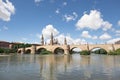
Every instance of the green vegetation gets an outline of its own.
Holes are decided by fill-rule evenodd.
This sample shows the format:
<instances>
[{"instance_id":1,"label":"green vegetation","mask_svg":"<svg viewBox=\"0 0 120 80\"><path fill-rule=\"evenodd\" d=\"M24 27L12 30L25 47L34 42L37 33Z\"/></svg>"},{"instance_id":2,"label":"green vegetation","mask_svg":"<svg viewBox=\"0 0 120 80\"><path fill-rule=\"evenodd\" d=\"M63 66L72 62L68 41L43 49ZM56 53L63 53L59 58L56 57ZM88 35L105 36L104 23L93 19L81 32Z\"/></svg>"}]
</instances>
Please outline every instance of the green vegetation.
<instances>
[{"instance_id":1,"label":"green vegetation","mask_svg":"<svg viewBox=\"0 0 120 80\"><path fill-rule=\"evenodd\" d=\"M84 50L80 52L80 55L90 55L90 52L86 50Z\"/></svg>"},{"instance_id":2,"label":"green vegetation","mask_svg":"<svg viewBox=\"0 0 120 80\"><path fill-rule=\"evenodd\" d=\"M0 48L0 53L4 53L4 52L3 48Z\"/></svg>"},{"instance_id":3,"label":"green vegetation","mask_svg":"<svg viewBox=\"0 0 120 80\"><path fill-rule=\"evenodd\" d=\"M31 44L14 44L12 47L12 49L6 48L0 48L0 54L3 54L4 52L4 54L17 53L17 49L20 48L31 47Z\"/></svg>"},{"instance_id":4,"label":"green vegetation","mask_svg":"<svg viewBox=\"0 0 120 80\"><path fill-rule=\"evenodd\" d=\"M98 49L98 50L93 51L93 53L98 54L107 54L106 50L102 49Z\"/></svg>"},{"instance_id":5,"label":"green vegetation","mask_svg":"<svg viewBox=\"0 0 120 80\"><path fill-rule=\"evenodd\" d=\"M120 48L114 51L110 51L109 54L110 55L120 55Z\"/></svg>"},{"instance_id":6,"label":"green vegetation","mask_svg":"<svg viewBox=\"0 0 120 80\"><path fill-rule=\"evenodd\" d=\"M31 47L33 45L26 43L28 44L21 43L23 44L13 44L15 45L11 48L15 49L22 48Z\"/></svg>"},{"instance_id":7,"label":"green vegetation","mask_svg":"<svg viewBox=\"0 0 120 80\"><path fill-rule=\"evenodd\" d=\"M2 53L6 54L15 53L17 52L16 49L12 49L4 48L0 48L0 54L4 54Z\"/></svg>"},{"instance_id":8,"label":"green vegetation","mask_svg":"<svg viewBox=\"0 0 120 80\"><path fill-rule=\"evenodd\" d=\"M44 55L51 54L53 52L46 50L45 50L40 53L40 54Z\"/></svg>"}]
</instances>

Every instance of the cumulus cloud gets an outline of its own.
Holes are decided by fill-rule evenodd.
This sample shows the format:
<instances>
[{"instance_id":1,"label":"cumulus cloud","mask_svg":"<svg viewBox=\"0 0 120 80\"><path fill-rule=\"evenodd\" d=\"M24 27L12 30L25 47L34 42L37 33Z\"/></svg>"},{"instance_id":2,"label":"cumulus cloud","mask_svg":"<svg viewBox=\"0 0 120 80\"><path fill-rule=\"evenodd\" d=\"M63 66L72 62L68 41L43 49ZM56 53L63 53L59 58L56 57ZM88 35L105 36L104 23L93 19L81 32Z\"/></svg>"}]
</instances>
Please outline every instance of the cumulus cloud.
<instances>
[{"instance_id":1,"label":"cumulus cloud","mask_svg":"<svg viewBox=\"0 0 120 80\"><path fill-rule=\"evenodd\" d=\"M84 39L76 39L72 42L76 45L85 44L87 44L86 40Z\"/></svg>"},{"instance_id":2,"label":"cumulus cloud","mask_svg":"<svg viewBox=\"0 0 120 80\"><path fill-rule=\"evenodd\" d=\"M2 0L0 0L0 19L2 19L4 21L10 21L10 19L11 15L15 13L15 8L13 4L11 4L13 3L8 0L5 0L5 2Z\"/></svg>"},{"instance_id":3,"label":"cumulus cloud","mask_svg":"<svg viewBox=\"0 0 120 80\"><path fill-rule=\"evenodd\" d=\"M63 5L66 6L67 4L67 2L63 2Z\"/></svg>"},{"instance_id":4,"label":"cumulus cloud","mask_svg":"<svg viewBox=\"0 0 120 80\"><path fill-rule=\"evenodd\" d=\"M83 31L81 35L82 37L87 38L91 38L91 36L88 31Z\"/></svg>"},{"instance_id":5,"label":"cumulus cloud","mask_svg":"<svg viewBox=\"0 0 120 80\"><path fill-rule=\"evenodd\" d=\"M102 40L110 39L112 37L107 33L103 33L105 34L102 34L99 38Z\"/></svg>"},{"instance_id":6,"label":"cumulus cloud","mask_svg":"<svg viewBox=\"0 0 120 80\"><path fill-rule=\"evenodd\" d=\"M118 22L118 26L120 26L120 19Z\"/></svg>"},{"instance_id":7,"label":"cumulus cloud","mask_svg":"<svg viewBox=\"0 0 120 80\"><path fill-rule=\"evenodd\" d=\"M113 25L108 22L108 21L104 21L102 24L104 32L105 30L106 32L109 28L110 30L112 26Z\"/></svg>"},{"instance_id":8,"label":"cumulus cloud","mask_svg":"<svg viewBox=\"0 0 120 80\"><path fill-rule=\"evenodd\" d=\"M42 34L43 34L45 38L50 38L51 33L53 33L54 37L55 36L59 34L59 31L55 28L54 27L54 26L50 24L48 25L44 28L43 27Z\"/></svg>"},{"instance_id":9,"label":"cumulus cloud","mask_svg":"<svg viewBox=\"0 0 120 80\"><path fill-rule=\"evenodd\" d=\"M98 39L98 37L97 36L93 36L92 39Z\"/></svg>"},{"instance_id":10,"label":"cumulus cloud","mask_svg":"<svg viewBox=\"0 0 120 80\"><path fill-rule=\"evenodd\" d=\"M107 43L113 44L118 41L120 40L120 38L116 38L114 39L108 40Z\"/></svg>"},{"instance_id":11,"label":"cumulus cloud","mask_svg":"<svg viewBox=\"0 0 120 80\"><path fill-rule=\"evenodd\" d=\"M63 17L63 19L67 22L76 20L76 19L78 16L76 12L73 12L72 15L67 15L66 13Z\"/></svg>"},{"instance_id":12,"label":"cumulus cloud","mask_svg":"<svg viewBox=\"0 0 120 80\"><path fill-rule=\"evenodd\" d=\"M8 27L4 26L3 25L3 30L8 30Z\"/></svg>"},{"instance_id":13,"label":"cumulus cloud","mask_svg":"<svg viewBox=\"0 0 120 80\"><path fill-rule=\"evenodd\" d=\"M120 36L120 30L116 30L115 33L116 31L116 36Z\"/></svg>"},{"instance_id":14,"label":"cumulus cloud","mask_svg":"<svg viewBox=\"0 0 120 80\"><path fill-rule=\"evenodd\" d=\"M56 37L58 40L58 41L60 44L64 44L64 40L66 37L67 43L68 44L74 44L75 45L84 44L88 43L83 39L74 39L69 35L66 36L62 34L61 34Z\"/></svg>"},{"instance_id":15,"label":"cumulus cloud","mask_svg":"<svg viewBox=\"0 0 120 80\"><path fill-rule=\"evenodd\" d=\"M34 0L35 3L39 3L43 1L44 0Z\"/></svg>"},{"instance_id":16,"label":"cumulus cloud","mask_svg":"<svg viewBox=\"0 0 120 80\"><path fill-rule=\"evenodd\" d=\"M114 32L119 33L120 33L120 30L117 30Z\"/></svg>"},{"instance_id":17,"label":"cumulus cloud","mask_svg":"<svg viewBox=\"0 0 120 80\"><path fill-rule=\"evenodd\" d=\"M58 14L60 13L60 10L58 9L56 9L55 13Z\"/></svg>"},{"instance_id":18,"label":"cumulus cloud","mask_svg":"<svg viewBox=\"0 0 120 80\"><path fill-rule=\"evenodd\" d=\"M28 39L24 37L22 39L23 41L27 41Z\"/></svg>"},{"instance_id":19,"label":"cumulus cloud","mask_svg":"<svg viewBox=\"0 0 120 80\"><path fill-rule=\"evenodd\" d=\"M76 26L78 29L89 28L95 30L99 29L100 28L101 28L106 31L107 30L111 28L112 26L112 24L107 21L104 21L100 12L96 10L92 10L91 9L90 14L83 13L85 14L80 18L76 24Z\"/></svg>"}]
</instances>

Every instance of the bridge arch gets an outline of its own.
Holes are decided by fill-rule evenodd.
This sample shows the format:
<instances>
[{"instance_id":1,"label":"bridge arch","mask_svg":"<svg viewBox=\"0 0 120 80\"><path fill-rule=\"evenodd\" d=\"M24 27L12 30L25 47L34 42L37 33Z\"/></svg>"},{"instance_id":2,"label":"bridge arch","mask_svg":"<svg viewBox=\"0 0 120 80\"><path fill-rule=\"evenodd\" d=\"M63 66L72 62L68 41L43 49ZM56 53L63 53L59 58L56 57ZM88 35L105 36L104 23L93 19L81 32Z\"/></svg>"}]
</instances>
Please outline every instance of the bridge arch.
<instances>
[{"instance_id":1,"label":"bridge arch","mask_svg":"<svg viewBox=\"0 0 120 80\"><path fill-rule=\"evenodd\" d=\"M72 54L73 53L78 53L82 51L82 49L78 47L74 47L70 49L70 53Z\"/></svg>"},{"instance_id":2,"label":"bridge arch","mask_svg":"<svg viewBox=\"0 0 120 80\"><path fill-rule=\"evenodd\" d=\"M25 49L25 54L30 54L31 53L31 49L27 49L26 51Z\"/></svg>"},{"instance_id":3,"label":"bridge arch","mask_svg":"<svg viewBox=\"0 0 120 80\"><path fill-rule=\"evenodd\" d=\"M40 47L42 48L38 48L36 51L36 54L40 54L42 51L46 51L47 49L43 47Z\"/></svg>"},{"instance_id":4,"label":"bridge arch","mask_svg":"<svg viewBox=\"0 0 120 80\"><path fill-rule=\"evenodd\" d=\"M99 47L95 47L89 50L90 52L90 53L103 54L107 54L108 53L106 49Z\"/></svg>"},{"instance_id":5,"label":"bridge arch","mask_svg":"<svg viewBox=\"0 0 120 80\"><path fill-rule=\"evenodd\" d=\"M63 48L59 47L58 47L53 50L54 52L54 54L64 54L65 50Z\"/></svg>"},{"instance_id":6,"label":"bridge arch","mask_svg":"<svg viewBox=\"0 0 120 80\"><path fill-rule=\"evenodd\" d=\"M21 53L21 50L18 50L18 53Z\"/></svg>"}]
</instances>

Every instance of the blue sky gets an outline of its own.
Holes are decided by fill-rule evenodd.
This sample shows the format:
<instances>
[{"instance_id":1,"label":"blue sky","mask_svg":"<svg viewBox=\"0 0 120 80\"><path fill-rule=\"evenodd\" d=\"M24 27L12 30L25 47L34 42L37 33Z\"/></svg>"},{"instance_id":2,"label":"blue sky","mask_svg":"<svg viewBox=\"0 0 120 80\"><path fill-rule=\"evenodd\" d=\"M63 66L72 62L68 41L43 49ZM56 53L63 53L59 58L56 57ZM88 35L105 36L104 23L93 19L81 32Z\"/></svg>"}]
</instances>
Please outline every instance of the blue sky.
<instances>
[{"instance_id":1,"label":"blue sky","mask_svg":"<svg viewBox=\"0 0 120 80\"><path fill-rule=\"evenodd\" d=\"M57 38L61 44L63 44L64 38L65 37L66 37L69 44L83 44L88 42L89 43L112 43L118 40L120 40L120 4L119 6L120 2L119 0L23 0L0 0L0 40L3 40L13 42L37 43L40 43L40 38L41 34L43 34L47 43L49 43L49 38L51 31L54 35L56 39Z\"/></svg>"}]
</instances>

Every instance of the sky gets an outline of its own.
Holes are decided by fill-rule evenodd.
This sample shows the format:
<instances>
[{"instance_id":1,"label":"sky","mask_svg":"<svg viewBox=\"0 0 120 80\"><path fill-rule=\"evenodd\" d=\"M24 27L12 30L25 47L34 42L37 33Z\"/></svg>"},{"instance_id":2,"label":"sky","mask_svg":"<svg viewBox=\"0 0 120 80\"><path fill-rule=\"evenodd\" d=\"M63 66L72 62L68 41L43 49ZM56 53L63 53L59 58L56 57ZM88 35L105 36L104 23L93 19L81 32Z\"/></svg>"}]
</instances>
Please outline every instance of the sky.
<instances>
[{"instance_id":1,"label":"sky","mask_svg":"<svg viewBox=\"0 0 120 80\"><path fill-rule=\"evenodd\" d=\"M120 0L0 0L0 40L3 41L15 42L34 43L40 43L41 39L40 40L42 33L44 36L46 44L47 43L49 43L50 38L50 34L53 33L55 39L58 39L59 43L62 44L64 43L64 38L66 38L68 44L85 44L87 43L92 44L96 44L113 43L119 40L120 40L120 4Z\"/></svg>"}]
</instances>

